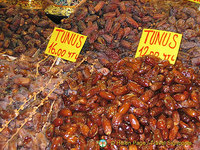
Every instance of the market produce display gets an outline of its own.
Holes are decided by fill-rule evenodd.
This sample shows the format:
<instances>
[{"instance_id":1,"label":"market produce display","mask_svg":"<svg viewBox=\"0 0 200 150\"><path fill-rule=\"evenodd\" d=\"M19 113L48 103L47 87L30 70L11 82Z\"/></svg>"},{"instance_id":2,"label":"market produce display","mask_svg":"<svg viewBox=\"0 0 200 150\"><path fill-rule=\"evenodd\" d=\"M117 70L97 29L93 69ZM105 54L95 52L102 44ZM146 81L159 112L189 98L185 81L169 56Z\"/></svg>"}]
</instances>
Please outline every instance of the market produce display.
<instances>
[{"instance_id":1,"label":"market produce display","mask_svg":"<svg viewBox=\"0 0 200 150\"><path fill-rule=\"evenodd\" d=\"M26 10L16 6L12 6L0 9L0 14L1 18L0 23L1 28L0 29L0 52L3 53L14 56L18 56L22 54L29 55L27 56L31 56L39 49L44 51L47 45L47 39L51 34L53 30L53 29L56 25L50 20L48 18L42 10Z\"/></svg>"},{"instance_id":2,"label":"market produce display","mask_svg":"<svg viewBox=\"0 0 200 150\"><path fill-rule=\"evenodd\" d=\"M176 6L172 6L169 13L169 17L165 19L164 19L160 22L156 23L155 27L154 28L161 30L171 31L173 32L180 33L184 36L183 37L179 54L179 59L180 59L187 64L191 64L194 66L199 66L200 62L200 12L196 9L188 7L180 6L181 5Z\"/></svg>"},{"instance_id":3,"label":"market produce display","mask_svg":"<svg viewBox=\"0 0 200 150\"><path fill-rule=\"evenodd\" d=\"M134 56L141 36L141 32L143 28L150 28L162 30L170 31L183 34L183 38L178 58L186 63L194 66L199 65L200 29L200 12L195 8L182 4L170 2L160 2L159 0L157 6L162 5L156 9L153 4L149 3L145 1L129 1L111 0L109 1L88 1L81 7L79 7L75 14L70 16L70 19L63 19L61 26L62 28L70 30L81 33L88 36L88 42L87 40L88 49L98 51L102 51L108 56L113 58L117 60L121 57L133 55Z\"/></svg>"},{"instance_id":4,"label":"market produce display","mask_svg":"<svg viewBox=\"0 0 200 150\"><path fill-rule=\"evenodd\" d=\"M183 67L183 65L179 60L174 66L170 65L168 61L164 61L152 56L146 56L142 58L125 58L104 68L95 70L92 73L87 67L81 72L74 73L74 81L72 90L77 91L68 95L63 95L63 100L65 107L59 111L57 117L48 128L46 132L46 137L52 142L51 149L69 149L73 148L80 149L100 149L99 144L95 142L103 139L107 140L107 146L103 148L107 150L122 149L126 150L129 149L133 150L137 149L133 144L126 145L122 143L128 141L132 143L135 141L150 143L151 141L160 143L169 141L169 144L157 145L145 144L142 146L138 144L138 149L160 149L165 148L177 149L186 148L191 149L197 140L200 133L199 89L200 81L199 75L195 74L193 69ZM176 143L174 146L172 143Z\"/></svg>"},{"instance_id":5,"label":"market produce display","mask_svg":"<svg viewBox=\"0 0 200 150\"><path fill-rule=\"evenodd\" d=\"M45 149L49 147L49 142L46 138L44 132L45 134L46 127L51 120L56 118L57 114L62 107L63 103L62 100L62 96L64 93L68 93L67 85L70 84L71 80L69 75L71 74L70 69L73 73L79 65L79 63L76 65L71 63L61 62L59 66L54 66L54 61L53 57L34 57L24 56L16 61L12 61L5 57L1 56L0 63L0 87L1 85L0 94L0 133L0 149L8 150L21 149L32 149L34 150Z\"/></svg>"},{"instance_id":6,"label":"market produce display","mask_svg":"<svg viewBox=\"0 0 200 150\"><path fill-rule=\"evenodd\" d=\"M0 146L1 150L43 150L47 149L58 150L134 150L200 150L200 74L199 70L200 50L200 13L195 5L185 0L178 1L136 0L125 1L121 0L98 0L92 1L88 0L78 8L68 19L63 19L61 25L56 25L46 17L43 10L26 10L18 7L0 3L0 29ZM134 58L143 28L175 32L183 35L178 58L174 66L166 60L150 55ZM88 36L80 55L75 63L57 58L49 55L43 54L54 27L58 27L79 33ZM17 60L13 60L3 54L15 56Z\"/></svg>"},{"instance_id":7,"label":"market produce display","mask_svg":"<svg viewBox=\"0 0 200 150\"><path fill-rule=\"evenodd\" d=\"M80 149L100 149L98 141L102 139L107 140L108 144L104 149L147 149L170 148L172 149L198 147L198 136L200 133L199 89L200 81L199 75L194 73L193 69L184 67L179 60L174 66L170 65L168 61L164 61L152 56L148 56L141 58L135 58L126 57L115 63L111 63L109 59L101 53L97 54L90 52L87 57L80 56L77 64L71 63L61 62L59 66L53 66L54 62L53 57L45 58L39 58L23 57L12 63L1 56L1 94L1 124L2 124L0 137L1 141L1 148L10 149L17 147L22 147L26 149L43 149L50 146L53 149L69 149L73 148ZM134 146L134 142L147 143L149 144L139 144ZM127 141L133 144L123 145L122 143ZM155 144L156 142L161 143L167 142L161 145Z\"/></svg>"}]
</instances>

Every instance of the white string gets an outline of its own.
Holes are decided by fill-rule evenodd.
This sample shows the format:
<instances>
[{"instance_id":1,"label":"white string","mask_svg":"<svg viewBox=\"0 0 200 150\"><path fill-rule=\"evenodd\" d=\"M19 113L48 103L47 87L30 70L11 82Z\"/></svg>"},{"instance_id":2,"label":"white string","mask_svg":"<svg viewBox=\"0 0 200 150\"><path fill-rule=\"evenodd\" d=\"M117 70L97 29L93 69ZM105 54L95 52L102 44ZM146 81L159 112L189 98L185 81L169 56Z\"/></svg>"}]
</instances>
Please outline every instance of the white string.
<instances>
[{"instance_id":1,"label":"white string","mask_svg":"<svg viewBox=\"0 0 200 150\"><path fill-rule=\"evenodd\" d=\"M59 64L61 60L61 58L58 58L56 62L56 65L60 65Z\"/></svg>"}]
</instances>

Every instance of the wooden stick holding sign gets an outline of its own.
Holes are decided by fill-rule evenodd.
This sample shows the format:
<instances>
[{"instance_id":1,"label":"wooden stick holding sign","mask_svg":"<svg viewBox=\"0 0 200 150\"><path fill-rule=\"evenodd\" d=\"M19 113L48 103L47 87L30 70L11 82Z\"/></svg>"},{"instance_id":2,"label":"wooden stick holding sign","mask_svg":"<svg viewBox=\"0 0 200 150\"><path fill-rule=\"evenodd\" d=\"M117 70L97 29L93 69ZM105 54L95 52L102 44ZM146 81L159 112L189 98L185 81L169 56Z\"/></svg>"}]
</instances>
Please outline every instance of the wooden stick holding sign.
<instances>
[{"instance_id":1,"label":"wooden stick holding sign","mask_svg":"<svg viewBox=\"0 0 200 150\"><path fill-rule=\"evenodd\" d=\"M87 38L87 36L83 35L67 30L55 27L50 39L50 40L45 51L45 54L51 55L57 57L59 57L56 63L56 65L58 65L61 59L61 58L67 60L74 62L76 62L76 61L83 46Z\"/></svg>"}]
</instances>

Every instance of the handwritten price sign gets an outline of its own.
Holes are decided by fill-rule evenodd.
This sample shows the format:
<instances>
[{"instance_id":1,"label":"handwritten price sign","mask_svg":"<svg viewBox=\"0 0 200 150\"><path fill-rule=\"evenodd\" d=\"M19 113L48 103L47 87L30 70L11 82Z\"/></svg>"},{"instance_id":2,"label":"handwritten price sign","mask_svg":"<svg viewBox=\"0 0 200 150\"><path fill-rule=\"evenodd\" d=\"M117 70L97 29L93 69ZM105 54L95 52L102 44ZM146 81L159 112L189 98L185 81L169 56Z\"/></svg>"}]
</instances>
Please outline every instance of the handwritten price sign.
<instances>
[{"instance_id":1,"label":"handwritten price sign","mask_svg":"<svg viewBox=\"0 0 200 150\"><path fill-rule=\"evenodd\" d=\"M190 0L188 1L194 2L200 4L200 0Z\"/></svg>"},{"instance_id":2,"label":"handwritten price sign","mask_svg":"<svg viewBox=\"0 0 200 150\"><path fill-rule=\"evenodd\" d=\"M80 52L86 40L87 36L82 35L77 33L59 28L55 27L50 39L50 40L46 49L45 52L47 54L58 57L74 62L76 62L76 58L77 59Z\"/></svg>"},{"instance_id":3,"label":"handwritten price sign","mask_svg":"<svg viewBox=\"0 0 200 150\"><path fill-rule=\"evenodd\" d=\"M146 55L154 55L164 60L169 60L170 63L173 64L175 63L178 53L182 37L182 34L175 33L171 32L158 30L150 29L143 29L142 37L141 37L140 41L135 57L140 57Z\"/></svg>"}]
</instances>

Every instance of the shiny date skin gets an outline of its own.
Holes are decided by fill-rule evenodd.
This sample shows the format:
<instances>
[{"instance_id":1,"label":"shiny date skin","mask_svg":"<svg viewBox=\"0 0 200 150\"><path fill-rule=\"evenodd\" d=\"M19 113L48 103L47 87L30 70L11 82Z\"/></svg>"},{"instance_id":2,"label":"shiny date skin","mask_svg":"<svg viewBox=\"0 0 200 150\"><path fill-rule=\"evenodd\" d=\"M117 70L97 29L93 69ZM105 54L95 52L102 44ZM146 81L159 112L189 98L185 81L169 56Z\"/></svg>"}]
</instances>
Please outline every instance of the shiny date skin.
<instances>
[{"instance_id":1,"label":"shiny date skin","mask_svg":"<svg viewBox=\"0 0 200 150\"><path fill-rule=\"evenodd\" d=\"M99 140L99 138L104 138L109 142L105 149L115 148L116 149L138 149L139 145L120 146L122 145L111 145L112 139L123 140L129 139L133 142L135 140L158 141L162 140L167 141L176 141L181 142L182 138L195 141L198 137L196 133L199 133L198 129L200 125L199 122L200 118L199 116L198 91L198 87L194 84L192 88L187 84L183 84L176 79L175 75L179 74L179 68L171 65L151 56L147 56L140 58L125 58L113 64L113 67L109 67L109 74L104 74L100 72L90 72L89 67L84 67L83 70L77 73L82 81L82 85L75 95L69 95L62 98L66 103L65 107L58 111L58 115L47 129L46 134L47 138L52 141L53 147L54 148L60 147L61 143L69 143L73 146L85 147L89 147L93 148L97 146L93 140ZM186 78L193 82L191 78L185 77L183 75L179 75L182 79ZM69 86L73 89L76 84L74 84ZM175 148L175 145L169 145L170 148ZM131 70L132 77L127 73ZM82 80L79 74L83 74ZM147 71L141 70L147 68ZM181 68L182 72L185 68ZM146 147L154 149L149 146ZM79 143L79 137L81 141ZM163 148L167 148L165 145ZM154 80L149 80L150 78Z\"/></svg>"}]
</instances>

